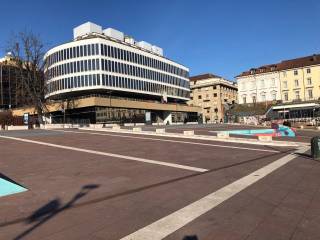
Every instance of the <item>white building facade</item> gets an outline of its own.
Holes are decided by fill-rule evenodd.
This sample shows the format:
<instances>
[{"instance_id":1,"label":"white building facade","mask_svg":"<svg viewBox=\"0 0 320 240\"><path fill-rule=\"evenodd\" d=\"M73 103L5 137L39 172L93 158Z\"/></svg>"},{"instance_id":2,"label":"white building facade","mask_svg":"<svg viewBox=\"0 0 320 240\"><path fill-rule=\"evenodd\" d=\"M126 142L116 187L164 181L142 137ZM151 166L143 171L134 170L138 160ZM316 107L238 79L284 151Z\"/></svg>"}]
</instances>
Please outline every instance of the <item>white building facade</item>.
<instances>
[{"instance_id":1,"label":"white building facade","mask_svg":"<svg viewBox=\"0 0 320 240\"><path fill-rule=\"evenodd\" d=\"M252 71L248 74L243 74L237 77L236 77L238 85L238 100L239 104L253 103L258 102L269 102L274 101L281 100L281 90L279 72L266 72L255 70L254 72Z\"/></svg>"},{"instance_id":2,"label":"white building facade","mask_svg":"<svg viewBox=\"0 0 320 240\"><path fill-rule=\"evenodd\" d=\"M186 67L164 57L162 49L143 41L137 42L132 38L126 36L121 32L110 28L103 30L101 26L88 22L74 29L74 41L50 49L45 56L45 70L47 89L46 98L64 98L66 94L79 95L83 95L87 93L104 93L111 92L119 94L133 94L142 98L159 99L170 102L186 102L189 98L190 94L189 77L189 69Z\"/></svg>"}]
</instances>

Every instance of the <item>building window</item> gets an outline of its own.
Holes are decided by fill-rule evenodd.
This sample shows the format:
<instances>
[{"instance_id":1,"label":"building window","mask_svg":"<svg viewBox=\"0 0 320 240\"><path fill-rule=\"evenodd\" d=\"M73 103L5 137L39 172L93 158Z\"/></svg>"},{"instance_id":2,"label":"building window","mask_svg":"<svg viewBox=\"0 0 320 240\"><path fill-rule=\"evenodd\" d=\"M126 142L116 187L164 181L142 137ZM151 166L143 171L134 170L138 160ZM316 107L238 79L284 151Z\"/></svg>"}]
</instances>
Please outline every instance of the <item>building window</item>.
<instances>
[{"instance_id":1,"label":"building window","mask_svg":"<svg viewBox=\"0 0 320 240\"><path fill-rule=\"evenodd\" d=\"M287 101L288 101L288 93L284 93L284 100Z\"/></svg>"},{"instance_id":2,"label":"building window","mask_svg":"<svg viewBox=\"0 0 320 240\"><path fill-rule=\"evenodd\" d=\"M275 86L275 78L272 78L271 81L271 86Z\"/></svg>"},{"instance_id":3,"label":"building window","mask_svg":"<svg viewBox=\"0 0 320 240\"><path fill-rule=\"evenodd\" d=\"M253 103L256 103L256 96L254 96L256 95L252 96Z\"/></svg>"},{"instance_id":4,"label":"building window","mask_svg":"<svg viewBox=\"0 0 320 240\"><path fill-rule=\"evenodd\" d=\"M244 95L243 99L243 103L246 104L246 97Z\"/></svg>"},{"instance_id":5,"label":"building window","mask_svg":"<svg viewBox=\"0 0 320 240\"><path fill-rule=\"evenodd\" d=\"M267 94L263 93L261 95L261 101L264 101L262 102L266 101L266 95Z\"/></svg>"},{"instance_id":6,"label":"building window","mask_svg":"<svg viewBox=\"0 0 320 240\"><path fill-rule=\"evenodd\" d=\"M298 75L298 70L294 70L294 74L295 76Z\"/></svg>"},{"instance_id":7,"label":"building window","mask_svg":"<svg viewBox=\"0 0 320 240\"><path fill-rule=\"evenodd\" d=\"M274 101L276 101L276 92L272 92L271 94L273 102Z\"/></svg>"},{"instance_id":8,"label":"building window","mask_svg":"<svg viewBox=\"0 0 320 240\"><path fill-rule=\"evenodd\" d=\"M308 98L311 99L313 98L313 90L312 89L308 89Z\"/></svg>"},{"instance_id":9,"label":"building window","mask_svg":"<svg viewBox=\"0 0 320 240\"><path fill-rule=\"evenodd\" d=\"M295 84L295 87L298 87L299 86L299 82L296 78L296 80L294 80Z\"/></svg>"},{"instance_id":10,"label":"building window","mask_svg":"<svg viewBox=\"0 0 320 240\"><path fill-rule=\"evenodd\" d=\"M217 97L217 93L214 93L213 96L216 97Z\"/></svg>"},{"instance_id":11,"label":"building window","mask_svg":"<svg viewBox=\"0 0 320 240\"><path fill-rule=\"evenodd\" d=\"M312 85L312 79L311 78L307 78L307 85Z\"/></svg>"},{"instance_id":12,"label":"building window","mask_svg":"<svg viewBox=\"0 0 320 240\"><path fill-rule=\"evenodd\" d=\"M283 81L283 88L287 88L288 86L287 81Z\"/></svg>"},{"instance_id":13,"label":"building window","mask_svg":"<svg viewBox=\"0 0 320 240\"><path fill-rule=\"evenodd\" d=\"M261 88L264 88L265 87L265 83L263 79L261 81Z\"/></svg>"},{"instance_id":14,"label":"building window","mask_svg":"<svg viewBox=\"0 0 320 240\"><path fill-rule=\"evenodd\" d=\"M251 83L251 89L254 89L255 87L255 82L253 80Z\"/></svg>"},{"instance_id":15,"label":"building window","mask_svg":"<svg viewBox=\"0 0 320 240\"><path fill-rule=\"evenodd\" d=\"M286 77L287 75L287 73L285 72L283 72L283 77Z\"/></svg>"},{"instance_id":16,"label":"building window","mask_svg":"<svg viewBox=\"0 0 320 240\"><path fill-rule=\"evenodd\" d=\"M199 94L198 99L202 99L202 96L200 95Z\"/></svg>"},{"instance_id":17,"label":"building window","mask_svg":"<svg viewBox=\"0 0 320 240\"><path fill-rule=\"evenodd\" d=\"M295 98L296 100L300 100L300 92L299 91L295 91Z\"/></svg>"},{"instance_id":18,"label":"building window","mask_svg":"<svg viewBox=\"0 0 320 240\"><path fill-rule=\"evenodd\" d=\"M311 73L311 69L309 68L307 68L307 74L310 74Z\"/></svg>"}]
</instances>

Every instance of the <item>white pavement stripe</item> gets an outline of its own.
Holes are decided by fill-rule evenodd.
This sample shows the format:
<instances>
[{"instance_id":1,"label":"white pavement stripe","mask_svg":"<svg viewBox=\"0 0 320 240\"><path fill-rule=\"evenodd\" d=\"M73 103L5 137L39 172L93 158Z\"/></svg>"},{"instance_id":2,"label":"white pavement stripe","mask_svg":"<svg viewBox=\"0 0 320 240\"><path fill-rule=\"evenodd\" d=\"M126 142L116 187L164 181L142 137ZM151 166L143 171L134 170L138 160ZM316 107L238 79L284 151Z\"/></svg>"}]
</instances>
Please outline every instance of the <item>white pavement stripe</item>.
<instances>
[{"instance_id":1,"label":"white pavement stripe","mask_svg":"<svg viewBox=\"0 0 320 240\"><path fill-rule=\"evenodd\" d=\"M184 226L217 206L253 184L279 168L292 160L296 157L294 153L292 153L281 158L234 182L212 193L189 205L135 232L119 240L145 240L149 239L158 240L162 239L166 237ZM305 152L308 148L304 147L296 151L296 153L301 152L299 153Z\"/></svg>"},{"instance_id":2,"label":"white pavement stripe","mask_svg":"<svg viewBox=\"0 0 320 240\"><path fill-rule=\"evenodd\" d=\"M55 131L68 132L80 134L86 134L106 136L110 136L126 138L140 139L147 140L160 141L177 143L186 144L199 145L216 147L225 148L237 149L254 151L269 152L276 153L280 153L281 151L265 149L253 148L244 147L232 146L223 145L213 144L201 143L185 141L169 140L170 139L152 138L142 137L123 135L114 134L104 133L98 133L86 132L67 130L49 130L51 131Z\"/></svg>"},{"instance_id":3,"label":"white pavement stripe","mask_svg":"<svg viewBox=\"0 0 320 240\"><path fill-rule=\"evenodd\" d=\"M116 154L105 152L98 151L85 149L60 145L45 142L37 141L26 139L13 137L5 136L0 136L0 138L10 139L13 140L30 143L42 145L52 147L63 149L71 150L81 152L89 153L99 155L107 156L111 157L124 159L128 160L153 164L170 167L187 170L199 172L205 172L209 170L207 169L194 167L190 166L171 163L160 161L135 157L124 155Z\"/></svg>"}]
</instances>

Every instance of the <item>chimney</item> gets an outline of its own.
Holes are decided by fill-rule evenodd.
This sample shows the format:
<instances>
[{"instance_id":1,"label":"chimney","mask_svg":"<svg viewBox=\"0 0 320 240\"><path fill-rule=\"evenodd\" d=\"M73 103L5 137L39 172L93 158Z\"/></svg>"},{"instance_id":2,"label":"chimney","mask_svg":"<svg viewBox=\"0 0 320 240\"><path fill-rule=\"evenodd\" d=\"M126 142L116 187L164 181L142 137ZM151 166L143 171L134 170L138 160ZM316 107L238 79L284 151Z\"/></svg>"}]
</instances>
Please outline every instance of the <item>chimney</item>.
<instances>
[{"instance_id":1,"label":"chimney","mask_svg":"<svg viewBox=\"0 0 320 240\"><path fill-rule=\"evenodd\" d=\"M318 56L315 54L314 54L312 58L312 61L316 61Z\"/></svg>"}]
</instances>

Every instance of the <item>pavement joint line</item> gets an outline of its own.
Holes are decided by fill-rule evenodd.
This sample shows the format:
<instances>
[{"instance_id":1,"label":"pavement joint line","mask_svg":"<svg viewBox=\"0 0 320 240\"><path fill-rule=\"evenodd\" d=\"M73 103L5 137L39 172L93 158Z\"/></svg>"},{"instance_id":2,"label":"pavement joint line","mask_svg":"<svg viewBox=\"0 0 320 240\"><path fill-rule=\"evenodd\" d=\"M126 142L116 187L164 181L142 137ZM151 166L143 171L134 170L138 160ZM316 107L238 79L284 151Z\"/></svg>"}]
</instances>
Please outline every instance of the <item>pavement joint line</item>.
<instances>
[{"instance_id":1,"label":"pavement joint line","mask_svg":"<svg viewBox=\"0 0 320 240\"><path fill-rule=\"evenodd\" d=\"M243 144L260 145L267 146L290 147L300 147L308 145L309 144L297 142L279 141L269 141L271 142L265 141L259 141L256 139L233 138L218 138L214 136L206 135L199 135L187 136L180 133L174 133L168 132L164 134L161 134L150 131L135 132L125 129L115 130L106 128L102 129L94 128L82 128L82 127L78 130L93 131L108 132L123 133L140 135L159 136L167 137L172 138L184 138L188 139L205 140L222 142L239 143Z\"/></svg>"},{"instance_id":2,"label":"pavement joint line","mask_svg":"<svg viewBox=\"0 0 320 240\"><path fill-rule=\"evenodd\" d=\"M154 160L124 155L116 154L105 152L98 151L81 148L66 146L55 144L39 141L30 140L28 139L5 136L1 135L0 138L8 139L23 142L36 144L63 149L65 149L75 151L88 153L93 154L106 156L123 159L134 161L147 163L151 164L164 166L181 169L193 171L198 172L205 172L209 170L207 169L201 168L184 165Z\"/></svg>"},{"instance_id":3,"label":"pavement joint line","mask_svg":"<svg viewBox=\"0 0 320 240\"><path fill-rule=\"evenodd\" d=\"M186 225L197 218L213 209L238 193L244 190L281 167L288 163L297 157L296 153L305 153L310 147L301 147L295 151L285 156L237 180L232 183L225 186L214 192L209 194L202 198L170 214L138 230L120 239L121 240L145 240L149 239L158 240L163 239Z\"/></svg>"},{"instance_id":4,"label":"pavement joint line","mask_svg":"<svg viewBox=\"0 0 320 240\"><path fill-rule=\"evenodd\" d=\"M230 146L214 144L205 143L201 143L184 141L173 140L156 138L139 137L135 136L127 136L114 134L106 133L100 133L84 132L68 130L49 130L52 131L69 132L79 134L88 134L95 135L108 136L112 136L126 138L140 139L147 140L159 141L170 142L186 144L201 145L205 146L209 146L225 148L239 149L244 150L257 151L268 152L277 153L281 153L281 151L265 149L251 148L246 147Z\"/></svg>"}]
</instances>

